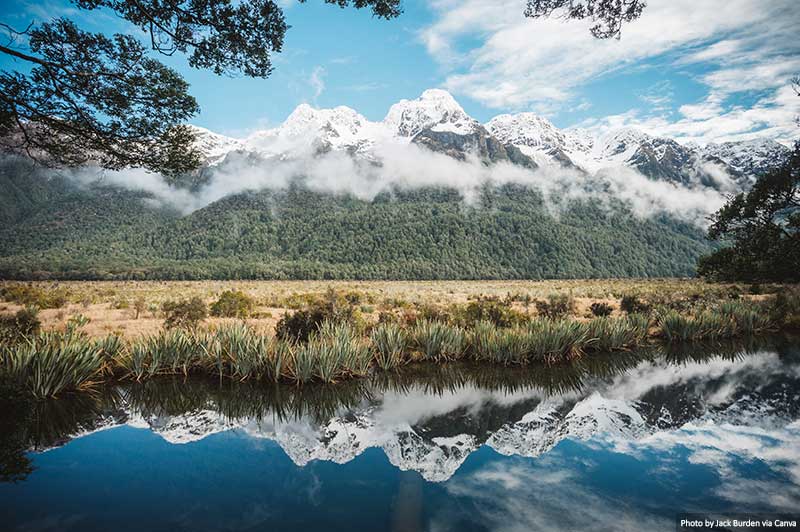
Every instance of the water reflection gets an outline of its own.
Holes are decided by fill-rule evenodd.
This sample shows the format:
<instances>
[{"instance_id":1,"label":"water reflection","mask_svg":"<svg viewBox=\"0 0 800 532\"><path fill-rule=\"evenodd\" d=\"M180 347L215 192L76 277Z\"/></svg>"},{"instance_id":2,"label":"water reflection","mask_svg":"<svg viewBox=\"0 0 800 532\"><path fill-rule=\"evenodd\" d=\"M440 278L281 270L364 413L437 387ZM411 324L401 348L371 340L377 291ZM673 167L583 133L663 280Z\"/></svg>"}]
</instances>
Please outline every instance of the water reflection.
<instances>
[{"instance_id":1,"label":"water reflection","mask_svg":"<svg viewBox=\"0 0 800 532\"><path fill-rule=\"evenodd\" d=\"M672 528L676 511L745 511L794 510L800 503L800 346L796 338L778 337L759 343L684 347L589 357L572 366L555 368L503 368L468 365L420 366L334 386L285 387L202 380L164 379L109 388L95 395L31 404L5 394L1 412L2 480L36 479L39 467L47 478L41 452L78 440L97 441L102 430L125 427L156 436L161 441L206 463L237 458L238 467L225 474L232 483L245 485L264 460L256 450L278 449L290 467L281 504L301 492L313 503L341 496L329 489L335 482L351 482L350 493L364 488L381 494L391 469L395 478L389 502L393 510L375 511L373 527L404 529L575 529L613 517L617 530ZM73 451L79 464L90 460L105 447ZM179 469L181 462L159 446L158 459ZM309 525L308 516L296 522L284 511L281 524ZM338 510L357 509L357 501L347 499ZM196 518L186 516L182 526L197 529ZM349 465L345 470L320 469L323 464ZM208 456L202 441L215 448ZM273 468L282 460L270 454ZM157 445L151 438L137 445Z\"/></svg>"}]
</instances>

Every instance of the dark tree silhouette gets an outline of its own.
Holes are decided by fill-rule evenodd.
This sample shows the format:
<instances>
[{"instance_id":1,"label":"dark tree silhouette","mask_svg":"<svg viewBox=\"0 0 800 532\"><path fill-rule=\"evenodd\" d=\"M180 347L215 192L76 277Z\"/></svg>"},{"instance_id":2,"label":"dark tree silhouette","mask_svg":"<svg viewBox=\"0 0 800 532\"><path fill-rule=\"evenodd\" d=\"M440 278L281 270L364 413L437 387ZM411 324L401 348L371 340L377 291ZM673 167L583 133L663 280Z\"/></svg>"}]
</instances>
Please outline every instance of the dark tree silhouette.
<instances>
[{"instance_id":1,"label":"dark tree silhouette","mask_svg":"<svg viewBox=\"0 0 800 532\"><path fill-rule=\"evenodd\" d=\"M91 161L106 168L140 167L175 176L197 167L201 159L193 147L194 133L182 124L199 110L197 103L188 92L188 85L179 74L147 54L147 47L130 35L106 35L83 31L71 21L64 18L18 30L0 22L8 38L0 46L0 52L17 59L20 69L0 71L0 146L9 152L23 154L49 166L77 166ZM271 55L281 50L287 26L281 8L271 0L71 0L75 6L86 11L105 8L147 32L151 49L164 55L187 54L190 66L223 75L267 76L272 72ZM400 15L400 0L324 0L339 7L370 8L375 16L387 19Z\"/></svg>"},{"instance_id":2,"label":"dark tree silhouette","mask_svg":"<svg viewBox=\"0 0 800 532\"><path fill-rule=\"evenodd\" d=\"M589 19L596 23L590 30L596 38L605 39L613 37L620 38L623 23L630 22L640 17L642 12L646 5L645 0L528 0L525 12L525 17L536 18L558 16L568 19Z\"/></svg>"},{"instance_id":3,"label":"dark tree silhouette","mask_svg":"<svg viewBox=\"0 0 800 532\"><path fill-rule=\"evenodd\" d=\"M698 274L718 280L766 281L795 282L800 281L800 143L796 143L793 153L781 167L760 177L750 191L733 196L725 206L712 216L709 237L715 240L721 240L731 245L701 259L698 265Z\"/></svg>"}]
</instances>

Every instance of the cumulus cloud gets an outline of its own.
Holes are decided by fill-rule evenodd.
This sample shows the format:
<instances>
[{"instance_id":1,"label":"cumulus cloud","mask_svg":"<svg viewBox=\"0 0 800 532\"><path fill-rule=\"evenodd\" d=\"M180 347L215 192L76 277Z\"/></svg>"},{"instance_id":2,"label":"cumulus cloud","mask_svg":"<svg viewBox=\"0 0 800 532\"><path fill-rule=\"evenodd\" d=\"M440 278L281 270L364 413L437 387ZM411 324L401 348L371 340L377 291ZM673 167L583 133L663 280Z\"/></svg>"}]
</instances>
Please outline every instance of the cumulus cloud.
<instances>
[{"instance_id":1,"label":"cumulus cloud","mask_svg":"<svg viewBox=\"0 0 800 532\"><path fill-rule=\"evenodd\" d=\"M430 0L436 18L419 34L428 51L447 72L445 85L450 91L468 96L488 106L500 109L570 109L586 83L622 69L647 67L649 61L658 60L662 68L702 64L705 72L696 80L707 86L708 94L698 102L684 105L677 120L667 112L665 94L644 94L645 109L632 109L625 124L702 143L752 138L756 134L790 142L799 136L794 121L798 113L798 102L784 99L782 91L791 75L800 70L795 33L796 20L800 20L800 4L792 0L761 2L754 0L681 0L649 2L641 18L625 26L621 40L596 40L590 35L587 22L556 19L533 20L522 17L525 0ZM742 107L732 95L755 91L763 92L752 106Z\"/></svg>"}]
</instances>

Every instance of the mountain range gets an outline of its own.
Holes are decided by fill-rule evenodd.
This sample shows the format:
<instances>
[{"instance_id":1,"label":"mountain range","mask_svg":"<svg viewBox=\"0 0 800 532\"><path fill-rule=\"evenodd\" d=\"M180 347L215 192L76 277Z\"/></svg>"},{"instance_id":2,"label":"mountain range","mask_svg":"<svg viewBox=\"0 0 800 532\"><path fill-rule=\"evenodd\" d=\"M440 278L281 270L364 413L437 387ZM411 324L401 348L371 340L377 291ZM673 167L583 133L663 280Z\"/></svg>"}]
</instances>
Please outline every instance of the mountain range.
<instances>
[{"instance_id":1,"label":"mountain range","mask_svg":"<svg viewBox=\"0 0 800 532\"><path fill-rule=\"evenodd\" d=\"M573 128L561 130L545 118L532 113L498 115L484 125L468 115L448 91L429 88L416 100L402 100L391 107L383 121L373 123L351 108L316 109L303 103L278 127L254 132L243 140L225 136L194 126L198 139L197 146L205 158L207 166L224 165L228 158L234 159L243 155L265 159L283 159L339 151L364 159L379 162L379 147L394 144L411 143L463 160L472 154L485 163L509 162L533 169L541 167L571 168L590 174L623 166L635 169L650 178L663 180L687 186L705 186L732 191L748 188L757 176L783 161L790 152L789 148L769 138L709 145L683 144L665 137L655 137L631 128L615 129L596 136L585 129Z\"/></svg>"},{"instance_id":2,"label":"mountain range","mask_svg":"<svg viewBox=\"0 0 800 532\"><path fill-rule=\"evenodd\" d=\"M704 237L705 217L723 204L726 195L747 189L760 174L782 163L790 149L769 139L699 147L625 128L594 136L584 129L559 129L545 119L530 113L497 116L484 125L469 116L449 93L435 89L391 106L384 120L374 123L348 107L319 110L303 103L279 126L236 139L196 127L197 147L205 159L199 171L170 180L138 170L106 172L91 168L51 171L10 155L0 160L0 278L143 279L266 278L457 279L680 276L693 275L697 258L716 247Z\"/></svg>"}]
</instances>

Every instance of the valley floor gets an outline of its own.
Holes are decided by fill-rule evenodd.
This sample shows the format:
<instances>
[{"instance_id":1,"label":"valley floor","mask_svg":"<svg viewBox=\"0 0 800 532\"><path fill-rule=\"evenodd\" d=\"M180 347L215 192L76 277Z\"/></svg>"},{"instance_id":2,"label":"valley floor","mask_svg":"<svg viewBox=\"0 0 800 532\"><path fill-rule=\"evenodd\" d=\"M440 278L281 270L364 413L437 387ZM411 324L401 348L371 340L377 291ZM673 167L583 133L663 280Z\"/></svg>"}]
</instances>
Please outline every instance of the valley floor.
<instances>
[{"instance_id":1,"label":"valley floor","mask_svg":"<svg viewBox=\"0 0 800 532\"><path fill-rule=\"evenodd\" d=\"M133 338L156 333L162 330L164 322L161 306L165 301L199 297L211 305L225 290L241 290L256 300L256 308L247 322L261 333L273 333L278 320L286 313L303 307L310 301L321 298L330 288L354 302L365 320L376 321L380 312L402 309L415 312L422 308L445 308L454 304L464 304L479 297L508 298L516 310L532 315L536 314L535 302L557 293L571 295L575 303L572 316L578 319L589 319L591 303L604 302L614 307L613 315L620 315L620 299L627 294L649 301L703 300L728 299L731 293L740 293L750 299L762 299L771 288L729 284L711 284L695 279L578 279L543 281L211 281L62 281L26 283L50 292L59 291L67 296L62 307L41 310L39 314L43 330L63 330L72 316L82 315L90 320L82 330L91 337L103 337L112 334ZM0 302L0 316L13 314L23 306L12 302ZM234 322L234 319L209 317L203 324L209 326ZM135 300L144 301L144 309L137 314ZM19 283L0 280L0 289Z\"/></svg>"}]
</instances>

